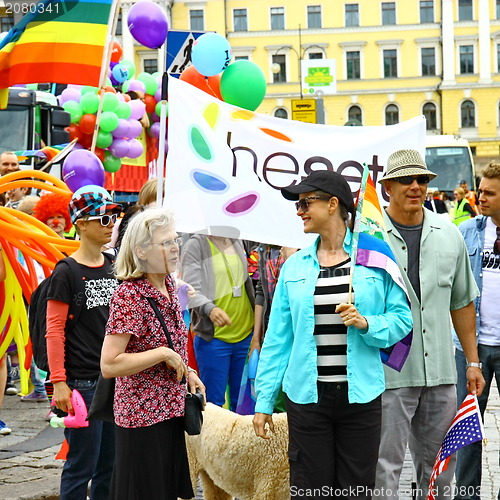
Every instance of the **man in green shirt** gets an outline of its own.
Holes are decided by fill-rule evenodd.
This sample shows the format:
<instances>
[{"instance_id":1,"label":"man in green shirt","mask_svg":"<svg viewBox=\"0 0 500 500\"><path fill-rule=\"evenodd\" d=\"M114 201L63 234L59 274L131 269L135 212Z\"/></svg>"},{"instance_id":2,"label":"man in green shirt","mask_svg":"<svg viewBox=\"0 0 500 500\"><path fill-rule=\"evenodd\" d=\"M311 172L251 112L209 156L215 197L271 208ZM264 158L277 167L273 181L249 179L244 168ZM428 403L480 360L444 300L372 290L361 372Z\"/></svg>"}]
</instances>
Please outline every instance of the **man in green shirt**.
<instances>
[{"instance_id":1,"label":"man in green shirt","mask_svg":"<svg viewBox=\"0 0 500 500\"><path fill-rule=\"evenodd\" d=\"M390 198L390 204L384 216L390 242L408 289L413 317L413 340L409 356L400 373L386 367L386 389L382 398L382 431L375 496L378 500L399 498L399 481L407 445L409 445L417 475L417 499L425 499L435 458L456 411L456 376L451 331L450 316L468 361L467 380L468 390L479 395L484 387L484 379L481 373L476 345L474 300L479 294L470 266L466 246L456 226L423 207L429 181L437 175L428 170L420 154L414 150L400 150L389 156L386 175L381 180ZM454 457L446 472L442 473L436 482L437 492L436 498L452 497L451 485L454 469Z\"/></svg>"}]
</instances>

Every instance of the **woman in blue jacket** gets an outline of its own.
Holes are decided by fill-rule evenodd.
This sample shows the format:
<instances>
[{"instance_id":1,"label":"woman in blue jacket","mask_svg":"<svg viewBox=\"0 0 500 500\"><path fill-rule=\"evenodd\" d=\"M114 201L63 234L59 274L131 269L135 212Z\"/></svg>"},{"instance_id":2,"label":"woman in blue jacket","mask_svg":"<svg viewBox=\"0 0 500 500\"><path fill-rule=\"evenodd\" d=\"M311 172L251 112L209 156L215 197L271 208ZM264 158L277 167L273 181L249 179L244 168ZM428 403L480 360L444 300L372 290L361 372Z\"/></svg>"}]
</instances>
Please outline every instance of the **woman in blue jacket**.
<instances>
[{"instance_id":1,"label":"woman in blue jacket","mask_svg":"<svg viewBox=\"0 0 500 500\"><path fill-rule=\"evenodd\" d=\"M350 187L341 175L331 171L316 171L297 185L282 189L284 198L296 200L297 214L304 222L304 232L320 234L315 243L291 256L283 266L273 300L269 325L260 358L256 382L257 399L254 429L258 436L269 439L267 427L273 432L272 414L274 402L280 388L285 392L288 417L291 496L295 498L322 498L327 497L370 498L374 486L381 427L381 394L386 387L379 349L391 346L407 335L411 329L412 319L404 292L384 270L356 265L352 278L353 304L348 299L351 268L350 255L352 234L350 229L354 208Z\"/></svg>"}]
</instances>

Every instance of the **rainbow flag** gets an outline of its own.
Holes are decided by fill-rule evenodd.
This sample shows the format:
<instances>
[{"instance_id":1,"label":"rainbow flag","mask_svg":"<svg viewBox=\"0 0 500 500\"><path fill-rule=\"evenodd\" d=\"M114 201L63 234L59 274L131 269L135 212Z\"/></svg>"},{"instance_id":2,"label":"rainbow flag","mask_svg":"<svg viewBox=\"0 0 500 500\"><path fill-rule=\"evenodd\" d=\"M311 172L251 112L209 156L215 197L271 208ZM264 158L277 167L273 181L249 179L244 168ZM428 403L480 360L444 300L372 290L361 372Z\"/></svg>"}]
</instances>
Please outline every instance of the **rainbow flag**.
<instances>
[{"instance_id":1,"label":"rainbow flag","mask_svg":"<svg viewBox=\"0 0 500 500\"><path fill-rule=\"evenodd\" d=\"M389 244L382 213L375 185L365 163L358 200L353 234L352 255L352 262L362 266L379 268L385 270L400 287L407 293L407 289L395 257ZM381 349L381 355L383 363L398 371L401 370L409 354L412 340L412 331L405 338L390 348Z\"/></svg>"},{"instance_id":2,"label":"rainbow flag","mask_svg":"<svg viewBox=\"0 0 500 500\"><path fill-rule=\"evenodd\" d=\"M104 48L113 0L81 0L77 1L41 0L12 28L0 43L0 74L1 90L0 103L8 93L8 87L16 84L39 83L47 82L98 86L100 77Z\"/></svg>"}]
</instances>

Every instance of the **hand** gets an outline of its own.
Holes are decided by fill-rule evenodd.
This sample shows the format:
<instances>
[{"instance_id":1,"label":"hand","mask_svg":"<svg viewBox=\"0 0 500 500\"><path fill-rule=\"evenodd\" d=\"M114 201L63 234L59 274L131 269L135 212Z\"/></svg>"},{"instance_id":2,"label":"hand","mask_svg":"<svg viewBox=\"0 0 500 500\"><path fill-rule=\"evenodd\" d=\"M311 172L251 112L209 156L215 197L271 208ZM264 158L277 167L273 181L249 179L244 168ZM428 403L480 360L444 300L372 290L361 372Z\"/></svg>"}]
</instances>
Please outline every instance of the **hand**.
<instances>
[{"instance_id":1,"label":"hand","mask_svg":"<svg viewBox=\"0 0 500 500\"><path fill-rule=\"evenodd\" d=\"M74 415L74 411L71 400L72 391L64 380L59 382L54 382L53 385L54 391L53 395L53 399L55 406L59 409L72 415Z\"/></svg>"},{"instance_id":2,"label":"hand","mask_svg":"<svg viewBox=\"0 0 500 500\"><path fill-rule=\"evenodd\" d=\"M176 371L177 379L179 382L184 378L188 379L188 372L186 364L183 361L180 355L171 349L166 347L165 346L165 351L164 360L168 367L169 367Z\"/></svg>"},{"instance_id":3,"label":"hand","mask_svg":"<svg viewBox=\"0 0 500 500\"><path fill-rule=\"evenodd\" d=\"M268 434L268 429L266 429L266 422L268 425L270 431L274 433L274 424L272 419L272 415L261 413L255 413L253 420L253 425L256 436L266 439L270 439L270 436Z\"/></svg>"},{"instance_id":4,"label":"hand","mask_svg":"<svg viewBox=\"0 0 500 500\"><path fill-rule=\"evenodd\" d=\"M253 351L257 349L260 353L261 347L260 338L260 334L257 334L257 332L254 332L251 342L249 350L248 358L250 359L251 355L252 355Z\"/></svg>"},{"instance_id":5,"label":"hand","mask_svg":"<svg viewBox=\"0 0 500 500\"><path fill-rule=\"evenodd\" d=\"M206 389L203 383L195 371L189 370L188 373L188 381L189 391L194 394L199 389L203 395L204 399L204 405L206 405Z\"/></svg>"},{"instance_id":6,"label":"hand","mask_svg":"<svg viewBox=\"0 0 500 500\"><path fill-rule=\"evenodd\" d=\"M353 326L358 329L368 329L368 324L366 318L360 314L353 304L340 303L336 308L335 312L340 314L341 318L346 326Z\"/></svg>"},{"instance_id":7,"label":"hand","mask_svg":"<svg viewBox=\"0 0 500 500\"><path fill-rule=\"evenodd\" d=\"M470 367L466 369L467 387L469 392L478 396L479 397L482 393L485 386L485 382L484 378L480 369L476 367Z\"/></svg>"},{"instance_id":8,"label":"hand","mask_svg":"<svg viewBox=\"0 0 500 500\"><path fill-rule=\"evenodd\" d=\"M214 325L220 327L232 324L229 317L226 312L222 309L218 307L214 307L211 311L209 315L210 318Z\"/></svg>"}]
</instances>

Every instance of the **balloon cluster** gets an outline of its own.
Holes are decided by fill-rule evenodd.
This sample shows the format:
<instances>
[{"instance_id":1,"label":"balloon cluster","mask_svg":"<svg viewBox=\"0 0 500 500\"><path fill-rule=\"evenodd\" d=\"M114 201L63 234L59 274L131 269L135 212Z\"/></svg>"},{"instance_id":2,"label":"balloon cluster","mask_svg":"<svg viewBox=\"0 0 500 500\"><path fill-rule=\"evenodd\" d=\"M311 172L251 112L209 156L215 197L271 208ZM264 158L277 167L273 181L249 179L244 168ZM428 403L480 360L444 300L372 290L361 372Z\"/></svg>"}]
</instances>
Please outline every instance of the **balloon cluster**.
<instances>
[{"instance_id":1,"label":"balloon cluster","mask_svg":"<svg viewBox=\"0 0 500 500\"><path fill-rule=\"evenodd\" d=\"M191 57L193 65L184 70L179 78L189 83L213 96L239 107L253 111L260 105L266 94L266 80L264 74L258 65L248 60L238 60L230 64L231 56L231 48L229 42L222 36L216 33L205 33L194 42Z\"/></svg>"}]
</instances>

